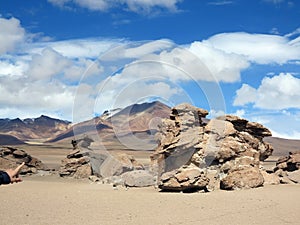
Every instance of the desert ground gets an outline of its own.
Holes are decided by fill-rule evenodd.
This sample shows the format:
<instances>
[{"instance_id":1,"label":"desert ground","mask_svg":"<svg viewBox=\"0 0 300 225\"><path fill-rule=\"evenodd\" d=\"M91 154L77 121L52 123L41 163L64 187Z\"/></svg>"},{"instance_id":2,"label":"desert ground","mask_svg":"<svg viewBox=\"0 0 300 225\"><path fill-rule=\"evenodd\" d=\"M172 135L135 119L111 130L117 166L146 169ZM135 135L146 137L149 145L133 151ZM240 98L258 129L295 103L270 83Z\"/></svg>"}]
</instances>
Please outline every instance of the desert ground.
<instances>
[{"instance_id":1,"label":"desert ground","mask_svg":"<svg viewBox=\"0 0 300 225\"><path fill-rule=\"evenodd\" d=\"M1 215L0 224L26 224L30 225L41 224L99 224L103 225L110 224L126 225L151 224L163 225L216 224L300 224L300 185L285 185L267 186L250 190L226 191L221 190L208 193L175 193L161 192L153 187L143 188L134 188L126 189L119 186L116 190L110 185L93 183L87 180L79 180L60 178L56 175L40 175L23 177L23 183L8 185L0 187L1 202L0 207ZM70 150L70 146L35 145L36 146L22 146L28 153L40 159L50 168L57 169L61 161ZM137 159L146 163L148 159L149 152L127 152L134 155ZM272 158L265 165L270 167L276 158Z\"/></svg>"}]
</instances>

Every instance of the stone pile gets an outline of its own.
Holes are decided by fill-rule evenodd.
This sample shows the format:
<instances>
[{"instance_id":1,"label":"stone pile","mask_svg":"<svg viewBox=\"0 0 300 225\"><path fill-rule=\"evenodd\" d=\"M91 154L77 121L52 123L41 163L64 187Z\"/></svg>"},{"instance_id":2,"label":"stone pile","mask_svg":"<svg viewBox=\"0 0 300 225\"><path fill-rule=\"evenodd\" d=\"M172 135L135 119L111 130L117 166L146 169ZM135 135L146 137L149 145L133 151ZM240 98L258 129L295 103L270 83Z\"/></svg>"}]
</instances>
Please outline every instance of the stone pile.
<instances>
[{"instance_id":1,"label":"stone pile","mask_svg":"<svg viewBox=\"0 0 300 225\"><path fill-rule=\"evenodd\" d=\"M193 189L213 190L220 188L228 190L244 188L252 188L264 185L264 178L260 169L260 161L265 159L272 154L273 149L269 144L264 142L263 138L267 136L271 136L271 132L266 128L260 124L243 119L236 116L228 115L207 121L205 118L209 113L205 110L186 104L180 104L172 109L170 118L164 120L157 135L159 143L153 155L151 156L152 162L158 173L158 187L163 190L170 190L187 191Z\"/></svg>"},{"instance_id":2,"label":"stone pile","mask_svg":"<svg viewBox=\"0 0 300 225\"><path fill-rule=\"evenodd\" d=\"M82 148L80 149L76 148L68 154L66 158L62 160L61 166L59 170L59 175L62 177L85 178L89 178L90 180L95 182L100 181L117 185L132 187L141 187L150 186L155 184L155 180L154 175L147 171L142 164L138 162L133 156L125 154L119 154L114 157L107 152L97 152L90 149L86 149Z\"/></svg>"},{"instance_id":3,"label":"stone pile","mask_svg":"<svg viewBox=\"0 0 300 225\"><path fill-rule=\"evenodd\" d=\"M75 149L69 153L65 159L63 159L59 170L59 175L62 177L72 177L80 179L81 178L88 178L91 174L92 176L92 171L90 162L89 153L86 151L80 151L80 149Z\"/></svg>"},{"instance_id":4,"label":"stone pile","mask_svg":"<svg viewBox=\"0 0 300 225\"><path fill-rule=\"evenodd\" d=\"M22 168L21 172L19 173L22 175L27 175L34 174L38 173L39 170L48 170L46 166L38 159L34 157L33 157L24 151L25 150L14 148L16 147L2 146L4 147L0 147L0 170L5 170L15 168L23 162L25 162L25 164Z\"/></svg>"}]
</instances>

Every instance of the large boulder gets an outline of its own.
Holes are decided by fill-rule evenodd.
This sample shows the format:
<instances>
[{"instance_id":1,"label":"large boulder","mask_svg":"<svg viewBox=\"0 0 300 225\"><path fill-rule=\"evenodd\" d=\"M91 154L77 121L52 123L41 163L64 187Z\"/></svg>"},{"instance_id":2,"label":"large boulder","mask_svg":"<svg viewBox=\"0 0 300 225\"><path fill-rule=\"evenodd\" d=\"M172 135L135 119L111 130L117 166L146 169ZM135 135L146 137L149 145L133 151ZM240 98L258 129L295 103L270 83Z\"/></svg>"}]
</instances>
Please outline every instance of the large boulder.
<instances>
[{"instance_id":1,"label":"large boulder","mask_svg":"<svg viewBox=\"0 0 300 225\"><path fill-rule=\"evenodd\" d=\"M209 180L206 176L206 172L197 167L183 167L179 169L178 169L168 172L162 174L159 181L158 186L160 189L172 191L183 191L196 190L205 189L209 182Z\"/></svg>"},{"instance_id":2,"label":"large boulder","mask_svg":"<svg viewBox=\"0 0 300 225\"><path fill-rule=\"evenodd\" d=\"M260 168L249 166L251 167L241 167L234 170L230 171L224 179L222 179L220 184L222 189L228 190L232 190L244 188L254 188L262 186L264 183L264 178L259 169Z\"/></svg>"},{"instance_id":3,"label":"large boulder","mask_svg":"<svg viewBox=\"0 0 300 225\"><path fill-rule=\"evenodd\" d=\"M149 172L145 170L136 170L132 171L126 172L121 175L121 177L123 180L125 186L128 187L141 187L154 186L156 181L155 176Z\"/></svg>"},{"instance_id":4,"label":"large boulder","mask_svg":"<svg viewBox=\"0 0 300 225\"><path fill-rule=\"evenodd\" d=\"M264 178L260 171L260 162L269 157L272 153L273 149L271 145L263 141L263 138L271 135L270 131L260 124L253 122L231 115L227 115L209 120L205 119L208 111L186 104L182 104L174 107L171 111L170 118L164 120L157 135L158 141L158 146L155 151L151 156L153 167L157 169L159 187L163 190L176 190L199 189L204 188L208 190L214 190L220 187L224 189L233 189L259 187L264 184Z\"/></svg>"}]
</instances>

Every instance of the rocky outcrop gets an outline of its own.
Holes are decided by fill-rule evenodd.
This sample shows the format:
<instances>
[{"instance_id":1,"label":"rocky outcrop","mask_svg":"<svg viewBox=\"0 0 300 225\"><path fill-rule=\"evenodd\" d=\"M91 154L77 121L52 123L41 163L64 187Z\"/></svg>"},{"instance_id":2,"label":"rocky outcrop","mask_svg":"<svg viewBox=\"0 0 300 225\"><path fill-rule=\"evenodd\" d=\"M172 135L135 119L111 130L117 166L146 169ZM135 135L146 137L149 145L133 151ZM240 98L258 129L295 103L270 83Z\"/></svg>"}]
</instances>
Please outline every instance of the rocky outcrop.
<instances>
[{"instance_id":1,"label":"rocky outcrop","mask_svg":"<svg viewBox=\"0 0 300 225\"><path fill-rule=\"evenodd\" d=\"M12 147L6 146L4 147L0 147L0 170L3 170L15 168L23 162L25 162L25 164L22 168L21 172L19 173L22 175L31 174L35 174L40 170L48 170L46 166L38 159L34 157L33 157L26 152L24 150Z\"/></svg>"},{"instance_id":2,"label":"rocky outcrop","mask_svg":"<svg viewBox=\"0 0 300 225\"><path fill-rule=\"evenodd\" d=\"M276 176L278 176L280 183L285 184L287 184L300 183L300 151L296 151L298 152L290 152L288 156L279 158L273 171Z\"/></svg>"},{"instance_id":3,"label":"rocky outcrop","mask_svg":"<svg viewBox=\"0 0 300 225\"><path fill-rule=\"evenodd\" d=\"M291 172L300 169L300 151L296 151L298 152L290 152L288 156L280 158L278 160L276 164L275 171L280 169L284 171L288 171Z\"/></svg>"},{"instance_id":4,"label":"rocky outcrop","mask_svg":"<svg viewBox=\"0 0 300 225\"><path fill-rule=\"evenodd\" d=\"M90 162L89 152L87 151L82 150L78 149L75 149L69 153L65 159L63 159L59 170L59 175L62 177L71 177L80 179L81 178L87 178L92 175L91 163Z\"/></svg>"},{"instance_id":5,"label":"rocky outcrop","mask_svg":"<svg viewBox=\"0 0 300 225\"><path fill-rule=\"evenodd\" d=\"M91 178L92 175L95 176L93 179L98 180L94 178L96 177L103 179L107 177L108 181L111 177L115 177L110 180L113 180L125 173L131 171L143 170L144 166L136 161L134 157L130 155L124 154L120 154L114 157L106 152L96 152L89 149L82 149L76 148L70 152L64 160L63 158L59 173L61 177L86 178ZM132 174L131 174L133 176L137 176ZM138 186L137 184L133 186Z\"/></svg>"},{"instance_id":6,"label":"rocky outcrop","mask_svg":"<svg viewBox=\"0 0 300 225\"><path fill-rule=\"evenodd\" d=\"M170 118L164 120L157 135L158 141L158 146L151 157L153 164L156 168L158 175L158 186L163 190L180 190L199 189L212 190L220 188L230 190L234 189L258 187L263 185L264 179L260 169L260 161L265 159L272 154L272 146L264 142L263 138L267 136L271 136L271 132L266 128L260 124L243 119L232 115L228 115L207 121L205 118L208 113L207 111L187 104L180 104L172 109Z\"/></svg>"}]
</instances>

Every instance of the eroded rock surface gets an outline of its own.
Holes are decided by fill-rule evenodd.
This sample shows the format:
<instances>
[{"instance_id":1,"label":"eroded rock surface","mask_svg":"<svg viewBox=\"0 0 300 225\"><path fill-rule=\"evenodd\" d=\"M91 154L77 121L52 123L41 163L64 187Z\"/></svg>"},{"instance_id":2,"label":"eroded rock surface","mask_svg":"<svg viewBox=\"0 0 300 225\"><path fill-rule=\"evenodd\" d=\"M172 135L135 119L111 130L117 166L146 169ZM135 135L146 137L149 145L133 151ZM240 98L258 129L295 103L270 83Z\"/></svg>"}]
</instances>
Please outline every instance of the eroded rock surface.
<instances>
[{"instance_id":1,"label":"eroded rock surface","mask_svg":"<svg viewBox=\"0 0 300 225\"><path fill-rule=\"evenodd\" d=\"M15 168L23 162L25 162L25 164L22 168L21 172L19 173L22 175L31 174L35 174L40 170L48 170L46 166L38 159L30 155L25 151L21 149L16 148L14 147L6 146L4 147L0 147L0 170L3 170Z\"/></svg>"},{"instance_id":2,"label":"eroded rock surface","mask_svg":"<svg viewBox=\"0 0 300 225\"><path fill-rule=\"evenodd\" d=\"M180 104L172 109L171 114L169 119L165 119L160 127L160 131L157 136L159 143L154 153L151 157L153 164L157 169L158 177L158 185L161 190L181 190L198 189L213 190L221 188L230 190L244 188L252 188L262 186L265 181L260 169L260 161L265 159L272 154L273 149L271 145L263 141L263 137L271 136L271 132L266 128L260 124L253 122L231 115L227 115L208 121L205 117L209 113L205 110L197 108L188 104Z\"/></svg>"}]
</instances>

